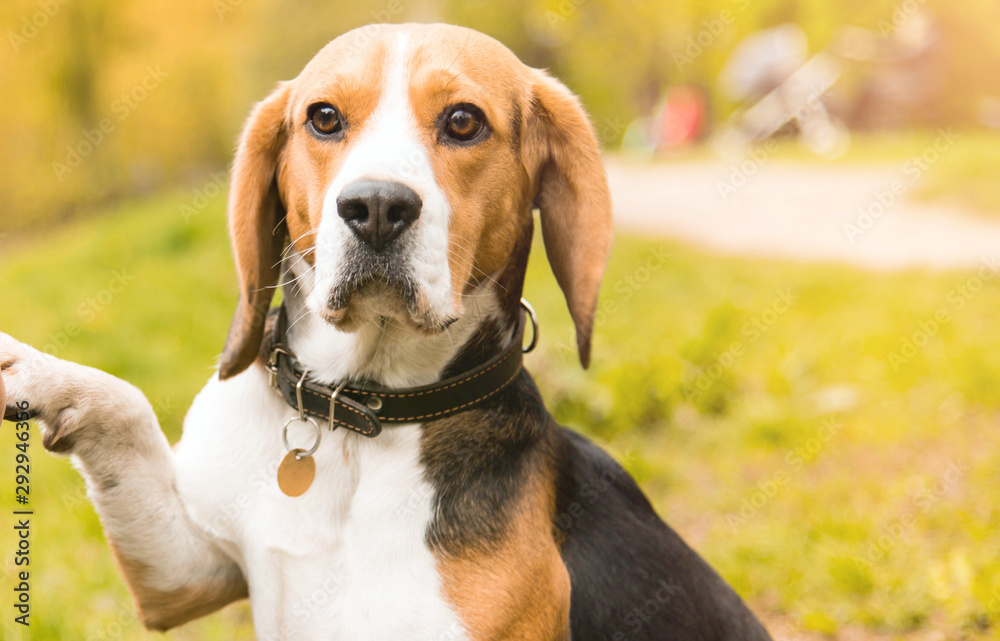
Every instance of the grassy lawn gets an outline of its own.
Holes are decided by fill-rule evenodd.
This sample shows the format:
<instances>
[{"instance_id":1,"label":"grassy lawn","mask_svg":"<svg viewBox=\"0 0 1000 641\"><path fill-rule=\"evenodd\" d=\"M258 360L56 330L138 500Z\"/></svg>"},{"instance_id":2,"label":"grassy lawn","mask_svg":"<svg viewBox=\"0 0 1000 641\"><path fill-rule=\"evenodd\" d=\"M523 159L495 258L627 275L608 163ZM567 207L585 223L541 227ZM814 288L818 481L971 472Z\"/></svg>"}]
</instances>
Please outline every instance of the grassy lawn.
<instances>
[{"instance_id":1,"label":"grassy lawn","mask_svg":"<svg viewBox=\"0 0 1000 641\"><path fill-rule=\"evenodd\" d=\"M568 315L539 247L532 261L527 292L542 320L542 345L527 361L558 419L591 435L616 455L638 477L660 511L780 631L841 637L914 638L932 628L950 638L1000 638L1000 516L1000 333L996 329L1000 282L980 279L976 270L946 273L871 274L847 268L722 258L655 241L619 237L604 286L591 371L583 372L576 363ZM131 206L21 243L0 245L0 328L68 359L99 367L140 385L154 404L169 439L177 440L186 406L211 373L237 297L220 198L186 221L179 208L192 197L184 192ZM32 636L23 633L4 604L0 635L3 639L232 639L252 636L249 608L241 603L163 636L141 632L80 479L67 461L43 453L37 433L33 441ZM0 518L0 586L9 598L13 584L13 515ZM0 478L13 479L14 431L5 423L0 449ZM12 494L0 502L13 510Z\"/></svg>"}]
</instances>

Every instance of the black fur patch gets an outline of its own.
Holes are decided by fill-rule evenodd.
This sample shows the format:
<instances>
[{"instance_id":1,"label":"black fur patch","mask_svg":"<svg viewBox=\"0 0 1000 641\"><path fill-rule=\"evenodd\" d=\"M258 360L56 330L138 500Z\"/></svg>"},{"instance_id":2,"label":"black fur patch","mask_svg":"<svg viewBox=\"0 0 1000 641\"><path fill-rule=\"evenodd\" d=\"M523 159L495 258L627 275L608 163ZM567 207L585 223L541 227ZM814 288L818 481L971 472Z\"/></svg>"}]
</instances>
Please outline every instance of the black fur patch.
<instances>
[{"instance_id":1,"label":"black fur patch","mask_svg":"<svg viewBox=\"0 0 1000 641\"><path fill-rule=\"evenodd\" d=\"M512 516L512 508L523 494L525 483L532 471L545 464L549 448L547 444L546 413L536 387L528 374L523 370L517 380L485 404L475 410L424 425L421 453L426 476L436 491L435 515L426 537L431 548L457 557L470 550L481 551L494 549L503 539Z\"/></svg>"},{"instance_id":2,"label":"black fur patch","mask_svg":"<svg viewBox=\"0 0 1000 641\"><path fill-rule=\"evenodd\" d=\"M658 516L631 477L612 458L578 433L562 430L555 528L562 541L561 553L571 578L571 621L573 641L764 641L771 638L728 584L673 531Z\"/></svg>"}]
</instances>

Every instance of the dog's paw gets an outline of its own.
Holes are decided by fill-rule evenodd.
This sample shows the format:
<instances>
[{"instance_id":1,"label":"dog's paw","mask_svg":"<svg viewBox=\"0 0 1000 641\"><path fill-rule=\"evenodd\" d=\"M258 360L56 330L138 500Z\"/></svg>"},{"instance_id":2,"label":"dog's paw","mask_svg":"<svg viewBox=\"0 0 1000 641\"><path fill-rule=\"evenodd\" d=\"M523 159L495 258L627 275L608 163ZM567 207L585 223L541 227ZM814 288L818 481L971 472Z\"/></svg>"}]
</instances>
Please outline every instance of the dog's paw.
<instances>
[{"instance_id":1,"label":"dog's paw","mask_svg":"<svg viewBox=\"0 0 1000 641\"><path fill-rule=\"evenodd\" d=\"M34 417L39 420L42 433L42 445L50 451L57 453L69 453L73 447L78 415L76 404L80 391L79 386L68 370L71 364L39 351L0 332L0 386L5 387L4 419L11 421L24 421Z\"/></svg>"}]
</instances>

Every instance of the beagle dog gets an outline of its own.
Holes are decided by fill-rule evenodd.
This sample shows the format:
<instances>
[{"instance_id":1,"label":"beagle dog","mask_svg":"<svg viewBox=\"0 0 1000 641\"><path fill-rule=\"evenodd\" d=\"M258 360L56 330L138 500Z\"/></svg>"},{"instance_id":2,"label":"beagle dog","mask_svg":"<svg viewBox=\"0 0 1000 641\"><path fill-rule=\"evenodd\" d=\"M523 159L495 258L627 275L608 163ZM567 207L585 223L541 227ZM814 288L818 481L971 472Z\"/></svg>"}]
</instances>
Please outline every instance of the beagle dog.
<instances>
[{"instance_id":1,"label":"beagle dog","mask_svg":"<svg viewBox=\"0 0 1000 641\"><path fill-rule=\"evenodd\" d=\"M329 43L294 80L282 83L254 108L239 139L227 212L241 295L218 369L191 405L181 439L172 450L142 392L108 374L41 353L7 336L0 337L0 365L7 388L7 419L27 412L41 421L44 447L75 458L144 625L163 631L249 596L257 638L277 640L763 640L770 636L731 588L659 518L636 484L615 461L583 437L556 424L519 359L528 321L520 299L537 207L547 255L574 321L581 363L587 367L597 293L612 240L611 205L598 142L578 99L546 72L527 67L497 41L469 29L443 25L378 25L350 32ZM279 312L270 308L278 286L283 294Z\"/></svg>"}]
</instances>

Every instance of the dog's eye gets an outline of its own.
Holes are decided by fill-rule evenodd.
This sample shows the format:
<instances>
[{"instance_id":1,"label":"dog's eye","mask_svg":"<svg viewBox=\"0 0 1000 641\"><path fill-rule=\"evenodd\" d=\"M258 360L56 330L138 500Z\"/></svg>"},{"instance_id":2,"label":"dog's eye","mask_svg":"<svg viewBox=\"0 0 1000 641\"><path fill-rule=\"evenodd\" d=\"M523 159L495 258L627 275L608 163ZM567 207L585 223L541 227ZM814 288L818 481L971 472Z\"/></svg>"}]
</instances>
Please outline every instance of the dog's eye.
<instances>
[{"instance_id":1,"label":"dog's eye","mask_svg":"<svg viewBox=\"0 0 1000 641\"><path fill-rule=\"evenodd\" d=\"M339 113L334 107L327 103L317 103L310 106L308 112L308 120L315 132L320 135L327 136L335 134L339 132L343 129L343 124L342 119Z\"/></svg>"},{"instance_id":2,"label":"dog's eye","mask_svg":"<svg viewBox=\"0 0 1000 641\"><path fill-rule=\"evenodd\" d=\"M462 142L468 142L473 140L485 130L485 117L479 108L469 104L461 104L453 107L445 113L444 126L444 133L451 139Z\"/></svg>"}]
</instances>

